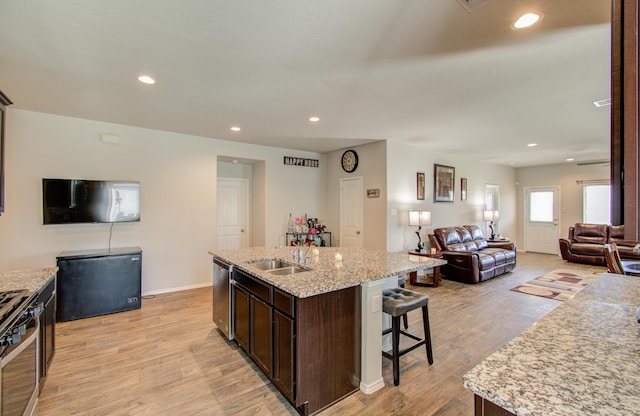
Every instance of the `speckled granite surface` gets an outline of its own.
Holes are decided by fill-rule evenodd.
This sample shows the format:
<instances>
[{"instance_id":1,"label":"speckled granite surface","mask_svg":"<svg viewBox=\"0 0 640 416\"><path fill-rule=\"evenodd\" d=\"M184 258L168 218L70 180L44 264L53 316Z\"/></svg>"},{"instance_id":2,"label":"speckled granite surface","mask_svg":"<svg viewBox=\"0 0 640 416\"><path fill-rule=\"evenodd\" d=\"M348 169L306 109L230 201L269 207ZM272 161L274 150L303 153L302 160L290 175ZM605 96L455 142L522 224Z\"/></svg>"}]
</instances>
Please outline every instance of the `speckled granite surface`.
<instances>
[{"instance_id":1,"label":"speckled granite surface","mask_svg":"<svg viewBox=\"0 0 640 416\"><path fill-rule=\"evenodd\" d=\"M301 264L312 270L295 274L280 276L259 269L247 262L277 258L293 262L292 247L280 248L260 247L233 250L211 250L209 253L237 266L249 273L289 293L302 298L358 285L362 283L396 275L403 275L412 271L431 268L435 266L446 264L445 260L367 249L344 248L338 247L317 247L318 255L314 257L314 250L313 246L307 253L308 260ZM336 254L342 255L342 261L336 261Z\"/></svg>"},{"instance_id":2,"label":"speckled granite surface","mask_svg":"<svg viewBox=\"0 0 640 416\"><path fill-rule=\"evenodd\" d=\"M476 394L517 415L581 415L624 416L640 414L640 325L635 319L635 312L640 303L640 278L605 273L590 285L490 356L464 376L464 386Z\"/></svg>"},{"instance_id":3,"label":"speckled granite surface","mask_svg":"<svg viewBox=\"0 0 640 416\"><path fill-rule=\"evenodd\" d=\"M39 291L44 288L49 281L54 278L57 271L57 267L49 267L51 268L32 269L4 272L0 272L0 291L27 289L32 294Z\"/></svg>"}]
</instances>

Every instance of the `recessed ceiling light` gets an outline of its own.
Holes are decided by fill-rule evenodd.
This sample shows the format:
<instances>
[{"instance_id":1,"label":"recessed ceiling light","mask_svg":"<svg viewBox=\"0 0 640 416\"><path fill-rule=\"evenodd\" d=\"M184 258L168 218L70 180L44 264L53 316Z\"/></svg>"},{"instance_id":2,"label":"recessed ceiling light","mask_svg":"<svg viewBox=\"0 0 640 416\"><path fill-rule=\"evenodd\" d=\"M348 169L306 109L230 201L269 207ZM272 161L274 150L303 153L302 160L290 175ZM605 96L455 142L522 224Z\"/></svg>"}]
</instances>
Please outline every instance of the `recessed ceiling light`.
<instances>
[{"instance_id":1,"label":"recessed ceiling light","mask_svg":"<svg viewBox=\"0 0 640 416\"><path fill-rule=\"evenodd\" d=\"M535 147L539 145L536 143L530 143L526 145L529 147Z\"/></svg>"},{"instance_id":2,"label":"recessed ceiling light","mask_svg":"<svg viewBox=\"0 0 640 416\"><path fill-rule=\"evenodd\" d=\"M320 120L320 118L316 116L311 116L313 117L309 117L309 121L315 123L315 122L319 122Z\"/></svg>"},{"instance_id":3,"label":"recessed ceiling light","mask_svg":"<svg viewBox=\"0 0 640 416\"><path fill-rule=\"evenodd\" d=\"M571 162L574 161L574 158L567 158L566 160L567 162Z\"/></svg>"},{"instance_id":4,"label":"recessed ceiling light","mask_svg":"<svg viewBox=\"0 0 640 416\"><path fill-rule=\"evenodd\" d=\"M229 130L236 132L238 132L242 129L238 126L233 126L229 128L231 129Z\"/></svg>"},{"instance_id":5,"label":"recessed ceiling light","mask_svg":"<svg viewBox=\"0 0 640 416\"><path fill-rule=\"evenodd\" d=\"M601 100L597 101L594 101L593 103L595 107L603 107L611 105L611 99L609 98Z\"/></svg>"},{"instance_id":6,"label":"recessed ceiling light","mask_svg":"<svg viewBox=\"0 0 640 416\"><path fill-rule=\"evenodd\" d=\"M512 27L514 29L521 29L529 27L535 24L541 20L543 16L541 13L526 13L518 18L513 24Z\"/></svg>"},{"instance_id":7,"label":"recessed ceiling light","mask_svg":"<svg viewBox=\"0 0 640 416\"><path fill-rule=\"evenodd\" d=\"M138 77L138 79L139 81L145 84L151 85L155 84L156 81L151 77L147 75L142 75Z\"/></svg>"}]
</instances>

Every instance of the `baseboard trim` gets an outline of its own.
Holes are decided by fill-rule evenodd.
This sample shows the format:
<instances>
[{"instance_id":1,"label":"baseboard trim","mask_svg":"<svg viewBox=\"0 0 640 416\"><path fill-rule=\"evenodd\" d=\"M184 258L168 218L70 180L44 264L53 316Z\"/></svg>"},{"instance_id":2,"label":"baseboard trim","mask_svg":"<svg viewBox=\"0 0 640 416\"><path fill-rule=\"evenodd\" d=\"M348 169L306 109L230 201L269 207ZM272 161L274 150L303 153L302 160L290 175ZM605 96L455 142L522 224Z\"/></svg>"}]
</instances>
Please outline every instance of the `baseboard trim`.
<instances>
[{"instance_id":1,"label":"baseboard trim","mask_svg":"<svg viewBox=\"0 0 640 416\"><path fill-rule=\"evenodd\" d=\"M171 288L163 289L155 291L144 292L141 296L148 296L162 294L175 292L187 290L200 288L209 286L213 286L211 282L206 283L202 283L193 285L183 286Z\"/></svg>"}]
</instances>

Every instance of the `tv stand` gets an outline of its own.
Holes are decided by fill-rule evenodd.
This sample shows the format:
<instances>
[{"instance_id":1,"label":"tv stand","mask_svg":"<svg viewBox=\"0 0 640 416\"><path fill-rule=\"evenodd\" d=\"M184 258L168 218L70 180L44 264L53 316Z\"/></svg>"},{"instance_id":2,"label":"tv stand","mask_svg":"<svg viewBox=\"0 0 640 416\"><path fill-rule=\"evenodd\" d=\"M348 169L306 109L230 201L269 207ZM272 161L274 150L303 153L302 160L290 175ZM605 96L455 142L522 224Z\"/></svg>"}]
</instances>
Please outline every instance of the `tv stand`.
<instances>
[{"instance_id":1,"label":"tv stand","mask_svg":"<svg viewBox=\"0 0 640 416\"><path fill-rule=\"evenodd\" d=\"M57 306L56 321L61 322L141 308L141 274L142 252L139 247L124 248L72 251L62 252L57 258L57 264L59 269L57 277Z\"/></svg>"}]
</instances>

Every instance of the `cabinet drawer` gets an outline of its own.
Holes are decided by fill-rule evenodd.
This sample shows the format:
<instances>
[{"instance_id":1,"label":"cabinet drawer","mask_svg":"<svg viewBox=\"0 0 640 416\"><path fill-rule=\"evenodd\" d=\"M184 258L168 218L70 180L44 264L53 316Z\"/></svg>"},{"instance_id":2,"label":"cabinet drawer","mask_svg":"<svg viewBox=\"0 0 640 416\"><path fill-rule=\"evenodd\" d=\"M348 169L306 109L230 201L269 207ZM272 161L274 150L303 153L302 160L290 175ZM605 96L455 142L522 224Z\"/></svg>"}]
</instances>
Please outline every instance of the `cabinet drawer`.
<instances>
[{"instance_id":1,"label":"cabinet drawer","mask_svg":"<svg viewBox=\"0 0 640 416\"><path fill-rule=\"evenodd\" d=\"M273 300L273 305L278 309L283 312L292 317L294 316L294 298L292 295L278 289L274 287Z\"/></svg>"},{"instance_id":2,"label":"cabinet drawer","mask_svg":"<svg viewBox=\"0 0 640 416\"><path fill-rule=\"evenodd\" d=\"M252 277L241 271L234 269L234 279L236 283L238 283L247 289L253 294L262 299L271 305L272 300L271 293L271 286L256 279Z\"/></svg>"}]
</instances>

